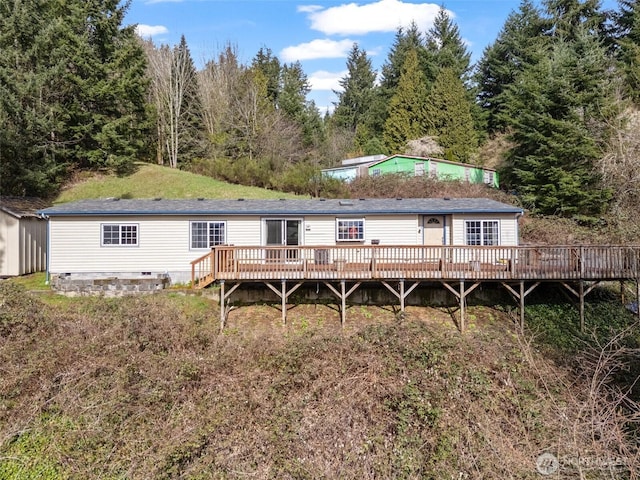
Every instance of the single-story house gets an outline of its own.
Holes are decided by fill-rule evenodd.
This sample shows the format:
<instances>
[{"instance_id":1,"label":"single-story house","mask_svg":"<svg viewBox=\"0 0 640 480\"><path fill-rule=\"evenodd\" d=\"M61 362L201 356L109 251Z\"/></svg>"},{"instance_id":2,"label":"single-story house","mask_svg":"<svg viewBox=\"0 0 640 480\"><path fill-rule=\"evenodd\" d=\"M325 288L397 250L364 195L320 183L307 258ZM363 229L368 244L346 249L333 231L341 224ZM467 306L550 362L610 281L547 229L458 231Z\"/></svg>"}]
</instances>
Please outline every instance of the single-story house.
<instances>
[{"instance_id":1,"label":"single-story house","mask_svg":"<svg viewBox=\"0 0 640 480\"><path fill-rule=\"evenodd\" d=\"M405 155L398 155L387 156L379 155L343 160L341 166L322 170L322 175L349 182L359 177L368 176L377 176L382 174L391 173L419 176L429 175L440 180L454 180L465 181L469 183L486 184L499 189L498 173L494 169L436 158Z\"/></svg>"},{"instance_id":2,"label":"single-story house","mask_svg":"<svg viewBox=\"0 0 640 480\"><path fill-rule=\"evenodd\" d=\"M416 176L423 176L425 175L442 180L453 180L464 181L470 183L483 183L495 188L499 188L498 174L494 169L468 164L433 158L419 157L404 155L393 155L377 162L373 163L368 166L368 175L374 176L391 173L401 173Z\"/></svg>"},{"instance_id":3,"label":"single-story house","mask_svg":"<svg viewBox=\"0 0 640 480\"><path fill-rule=\"evenodd\" d=\"M46 270L46 227L47 223L45 218L36 212L41 209L49 205L44 200L30 197L0 197L0 277L11 276L17 276Z\"/></svg>"},{"instance_id":4,"label":"single-story house","mask_svg":"<svg viewBox=\"0 0 640 480\"><path fill-rule=\"evenodd\" d=\"M39 212L48 217L48 273L52 276L78 277L167 276L172 283L188 283L191 278L190 262L209 252L215 245L256 246L336 246L381 245L489 245L518 246L518 219L523 212L520 208L493 200L478 198L426 198L410 199L394 198L390 199L343 199L221 200L201 199L179 200L153 199L113 199L85 200L52 206Z\"/></svg>"}]
</instances>

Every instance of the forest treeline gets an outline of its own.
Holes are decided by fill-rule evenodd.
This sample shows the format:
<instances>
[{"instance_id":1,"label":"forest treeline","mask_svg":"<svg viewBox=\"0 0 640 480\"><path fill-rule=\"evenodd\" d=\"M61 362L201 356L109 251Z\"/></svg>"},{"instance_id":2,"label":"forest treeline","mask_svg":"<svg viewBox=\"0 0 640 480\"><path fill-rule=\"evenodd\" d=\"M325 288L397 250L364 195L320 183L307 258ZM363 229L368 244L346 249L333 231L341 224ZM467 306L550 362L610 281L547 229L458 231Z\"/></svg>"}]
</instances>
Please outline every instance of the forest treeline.
<instances>
[{"instance_id":1,"label":"forest treeline","mask_svg":"<svg viewBox=\"0 0 640 480\"><path fill-rule=\"evenodd\" d=\"M337 186L319 174L320 168L335 166L342 159L361 155L408 153L484 165L486 145L499 139L505 145L498 163L503 187L517 194L523 206L534 212L593 220L612 210L623 212L638 204L640 133L636 106L640 100L640 7L635 0L619 0L615 10L605 11L598 0L543 0L538 4L525 0L509 15L497 37L474 65L457 25L443 7L429 30L423 33L415 24L398 29L380 71L374 70L366 52L355 43L349 53L334 108L324 115L308 97L311 83L299 62L283 63L267 46L260 49L247 65L242 63L233 44L226 44L197 69L184 36L176 46L157 45L136 35L134 26L123 24L129 3L116 0L43 0L39 2L0 0L0 190L1 194L51 196L72 174L86 169L126 174L141 160L189 170L232 182L314 195L331 195Z\"/></svg>"}]
</instances>

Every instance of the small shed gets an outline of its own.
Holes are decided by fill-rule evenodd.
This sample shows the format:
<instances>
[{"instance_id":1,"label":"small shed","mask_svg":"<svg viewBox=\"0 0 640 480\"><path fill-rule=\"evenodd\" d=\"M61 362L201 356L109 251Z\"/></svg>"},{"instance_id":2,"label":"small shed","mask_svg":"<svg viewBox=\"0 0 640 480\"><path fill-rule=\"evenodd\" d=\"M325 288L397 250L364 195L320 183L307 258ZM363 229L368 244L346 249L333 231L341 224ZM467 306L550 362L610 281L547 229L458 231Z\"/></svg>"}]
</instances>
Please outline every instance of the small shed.
<instances>
[{"instance_id":1,"label":"small shed","mask_svg":"<svg viewBox=\"0 0 640 480\"><path fill-rule=\"evenodd\" d=\"M0 197L0 277L17 276L46 270L47 234L47 222L45 217L39 214L38 210L45 208L50 204L40 198L25 197Z\"/></svg>"}]
</instances>

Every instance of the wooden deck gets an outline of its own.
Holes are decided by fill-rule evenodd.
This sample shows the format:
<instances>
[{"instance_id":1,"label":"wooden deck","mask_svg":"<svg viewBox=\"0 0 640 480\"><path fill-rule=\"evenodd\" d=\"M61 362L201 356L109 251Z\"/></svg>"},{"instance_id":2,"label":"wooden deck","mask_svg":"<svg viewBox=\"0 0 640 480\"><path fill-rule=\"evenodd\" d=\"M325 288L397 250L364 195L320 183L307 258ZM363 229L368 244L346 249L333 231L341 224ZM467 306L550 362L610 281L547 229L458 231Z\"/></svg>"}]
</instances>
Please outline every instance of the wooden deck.
<instances>
[{"instance_id":1,"label":"wooden deck","mask_svg":"<svg viewBox=\"0 0 640 480\"><path fill-rule=\"evenodd\" d=\"M496 280L615 280L636 279L640 277L640 246L532 246L516 247L382 246L357 246L317 247L312 246L284 247L247 247L225 246L215 247L207 254L192 262L192 286L201 288L217 280L250 281L277 280L396 280Z\"/></svg>"},{"instance_id":2,"label":"wooden deck","mask_svg":"<svg viewBox=\"0 0 640 480\"><path fill-rule=\"evenodd\" d=\"M347 297L364 282L379 282L398 298L402 311L407 296L422 282L439 282L460 301L460 324L463 329L465 297L483 282L499 282L520 302L521 322L524 323L524 298L542 282L558 282L580 301L581 324L584 322L584 298L600 281L636 281L637 297L640 297L640 246L603 245L561 246L478 247L472 246L409 246L351 245L346 246L307 246L275 247L217 246L205 255L191 262L193 288L203 288L215 282L221 285L220 300L223 307L233 291L245 282L262 282L282 299L283 322L286 322L286 306L289 295L306 282L322 282L341 300L342 320L344 324ZM221 308L221 329L224 325L227 310ZM232 287L225 291L225 283Z\"/></svg>"}]
</instances>

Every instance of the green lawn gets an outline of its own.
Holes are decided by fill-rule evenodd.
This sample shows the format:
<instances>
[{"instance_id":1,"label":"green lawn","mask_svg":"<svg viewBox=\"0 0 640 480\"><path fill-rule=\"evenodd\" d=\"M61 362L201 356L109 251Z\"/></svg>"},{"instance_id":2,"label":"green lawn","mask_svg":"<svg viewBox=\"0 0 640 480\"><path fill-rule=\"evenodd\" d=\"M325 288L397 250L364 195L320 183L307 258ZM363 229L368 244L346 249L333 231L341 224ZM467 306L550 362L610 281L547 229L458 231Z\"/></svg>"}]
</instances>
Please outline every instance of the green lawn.
<instances>
[{"instance_id":1,"label":"green lawn","mask_svg":"<svg viewBox=\"0 0 640 480\"><path fill-rule=\"evenodd\" d=\"M162 166L150 164L139 164L137 171L129 176L106 176L94 175L70 185L62 191L54 203L64 203L81 199L114 197L125 198L155 198L159 197L168 199L201 198L225 198L229 199L240 198L254 199L287 198L297 198L295 194L290 194L254 187L230 184L208 177Z\"/></svg>"}]
</instances>

